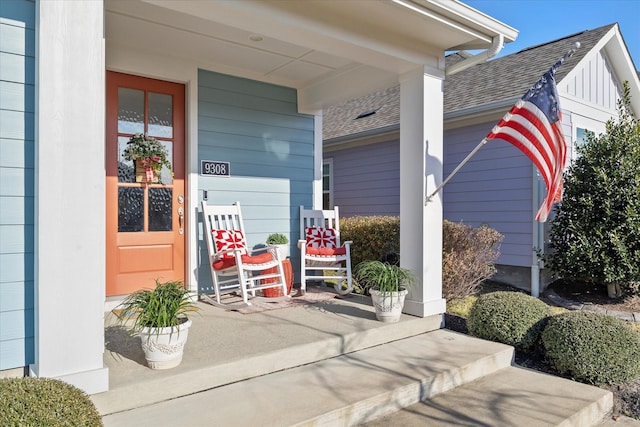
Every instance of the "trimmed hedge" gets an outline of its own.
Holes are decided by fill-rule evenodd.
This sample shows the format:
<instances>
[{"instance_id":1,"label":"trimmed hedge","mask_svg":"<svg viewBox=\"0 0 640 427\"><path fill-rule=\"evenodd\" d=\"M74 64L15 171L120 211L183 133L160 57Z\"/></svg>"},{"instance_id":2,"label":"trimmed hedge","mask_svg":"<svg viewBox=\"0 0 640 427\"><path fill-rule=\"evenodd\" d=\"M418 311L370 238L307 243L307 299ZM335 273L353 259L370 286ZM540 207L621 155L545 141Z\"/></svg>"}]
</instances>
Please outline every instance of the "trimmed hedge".
<instances>
[{"instance_id":1,"label":"trimmed hedge","mask_svg":"<svg viewBox=\"0 0 640 427\"><path fill-rule=\"evenodd\" d=\"M476 294L482 281L491 277L496 272L493 264L499 255L498 247L504 237L499 232L486 226L474 228L464 224L443 220L443 296L447 299L461 298ZM351 248L351 260L353 267L366 260L389 260L393 263L400 252L400 218L392 216L360 216L340 219L341 241L353 241ZM356 290L364 293L365 287L356 284Z\"/></svg>"},{"instance_id":2,"label":"trimmed hedge","mask_svg":"<svg viewBox=\"0 0 640 427\"><path fill-rule=\"evenodd\" d=\"M599 313L582 311L572 311L551 317L542 334L542 341L546 350L547 357L552 365L561 373L568 373L578 380L596 385L607 384L620 384L640 377L640 335L627 326L622 320Z\"/></svg>"},{"instance_id":3,"label":"trimmed hedge","mask_svg":"<svg viewBox=\"0 0 640 427\"><path fill-rule=\"evenodd\" d=\"M356 216L358 217L344 218L340 220L340 224L341 242L352 240L351 257L352 266L355 266L361 262L367 260L380 260L386 255L392 253L399 253L400 249L400 221L399 217L389 216Z\"/></svg>"},{"instance_id":4,"label":"trimmed hedge","mask_svg":"<svg viewBox=\"0 0 640 427\"><path fill-rule=\"evenodd\" d=\"M479 296L470 311L467 321L467 326L470 334L480 338L511 345L520 350L529 350L538 342L541 333L548 318L553 315L552 309L545 303L534 297L518 292L499 291Z\"/></svg>"},{"instance_id":5,"label":"trimmed hedge","mask_svg":"<svg viewBox=\"0 0 640 427\"><path fill-rule=\"evenodd\" d=\"M44 427L78 427L82 426L91 427L99 427L103 426L101 417L93 403L83 391L74 386L59 380L43 378L24 377L26 378L8 378L0 379L0 425L4 427L15 426Z\"/></svg>"}]
</instances>

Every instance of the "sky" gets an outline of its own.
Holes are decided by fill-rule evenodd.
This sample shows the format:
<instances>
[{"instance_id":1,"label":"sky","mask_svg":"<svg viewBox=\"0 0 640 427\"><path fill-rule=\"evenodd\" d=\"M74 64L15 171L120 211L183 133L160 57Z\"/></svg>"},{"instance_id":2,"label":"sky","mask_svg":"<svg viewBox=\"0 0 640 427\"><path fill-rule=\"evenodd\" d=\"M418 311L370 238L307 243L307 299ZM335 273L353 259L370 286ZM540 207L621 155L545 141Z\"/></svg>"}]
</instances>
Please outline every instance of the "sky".
<instances>
[{"instance_id":1,"label":"sky","mask_svg":"<svg viewBox=\"0 0 640 427\"><path fill-rule=\"evenodd\" d=\"M504 48L498 56L514 53L526 48L551 41L586 30L596 28L617 22L636 69L640 69L640 0L460 0L464 3L520 31L515 41L511 43L506 43Z\"/></svg>"}]
</instances>

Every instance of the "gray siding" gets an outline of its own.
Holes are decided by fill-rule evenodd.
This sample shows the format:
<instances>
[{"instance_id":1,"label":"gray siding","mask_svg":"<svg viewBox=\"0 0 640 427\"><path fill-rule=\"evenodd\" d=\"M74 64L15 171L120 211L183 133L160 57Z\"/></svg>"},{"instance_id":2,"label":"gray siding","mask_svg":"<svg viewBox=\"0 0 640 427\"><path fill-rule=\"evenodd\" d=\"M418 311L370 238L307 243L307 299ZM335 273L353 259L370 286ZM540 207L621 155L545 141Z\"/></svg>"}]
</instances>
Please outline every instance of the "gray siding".
<instances>
[{"instance_id":1,"label":"gray siding","mask_svg":"<svg viewBox=\"0 0 640 427\"><path fill-rule=\"evenodd\" d=\"M500 140L493 140L482 147L472 158L451 180L443 189L444 218L454 222L461 222L474 227L484 224L496 229L504 235L504 240L501 246L501 255L497 263L518 266L530 266L532 254L532 223L533 219L532 196L533 164L522 152L507 142ZM444 178L448 175L473 149L496 123L486 123L445 131L444 137Z\"/></svg>"},{"instance_id":2,"label":"gray siding","mask_svg":"<svg viewBox=\"0 0 640 427\"><path fill-rule=\"evenodd\" d=\"M34 104L35 6L33 1L0 1L0 370L22 367L34 362L33 290L34 286L34 140Z\"/></svg>"},{"instance_id":3,"label":"gray siding","mask_svg":"<svg viewBox=\"0 0 640 427\"><path fill-rule=\"evenodd\" d=\"M341 217L349 217L363 215L384 215L399 216L400 197L399 148L399 140L394 140L325 153L325 159L333 159L333 205L339 206Z\"/></svg>"},{"instance_id":4,"label":"gray siding","mask_svg":"<svg viewBox=\"0 0 640 427\"><path fill-rule=\"evenodd\" d=\"M207 192L208 204L229 204L240 200L249 247L263 245L269 233L278 232L289 236L294 273L298 270L299 260L296 245L299 235L299 206L304 205L308 207L312 206L314 151L314 117L297 113L297 92L293 89L207 71L200 69L198 87L198 160L210 160L230 162L230 178L198 176L199 200ZM207 265L201 264L199 275L199 289L210 290L211 282L210 272ZM201 238L200 242L201 260L206 256L206 246Z\"/></svg>"}]
</instances>

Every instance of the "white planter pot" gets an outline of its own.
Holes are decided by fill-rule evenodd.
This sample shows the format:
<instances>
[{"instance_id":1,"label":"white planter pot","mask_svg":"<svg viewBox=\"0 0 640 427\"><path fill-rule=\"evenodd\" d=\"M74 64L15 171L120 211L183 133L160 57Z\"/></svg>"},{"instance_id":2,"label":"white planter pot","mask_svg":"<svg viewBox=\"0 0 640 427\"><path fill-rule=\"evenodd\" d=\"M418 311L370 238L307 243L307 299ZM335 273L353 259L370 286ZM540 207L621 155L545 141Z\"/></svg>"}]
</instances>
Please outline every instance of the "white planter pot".
<instances>
[{"instance_id":1,"label":"white planter pot","mask_svg":"<svg viewBox=\"0 0 640 427\"><path fill-rule=\"evenodd\" d=\"M144 328L140 333L142 348L145 354L148 366L152 369L159 370L174 368L180 364L182 359L184 347L188 336L188 330L192 323L189 319L183 323L175 327L159 328Z\"/></svg>"},{"instance_id":2,"label":"white planter pot","mask_svg":"<svg viewBox=\"0 0 640 427\"><path fill-rule=\"evenodd\" d=\"M390 322L388 323L398 322L402 312L405 298L408 293L408 290L403 288L398 292L381 292L375 289L371 288L369 292L372 298L372 302L375 309L377 320L384 322Z\"/></svg>"},{"instance_id":3,"label":"white planter pot","mask_svg":"<svg viewBox=\"0 0 640 427\"><path fill-rule=\"evenodd\" d=\"M277 245L273 245L277 247L280 254L281 259L283 260L289 257L290 255L290 248L288 244L281 244Z\"/></svg>"}]
</instances>

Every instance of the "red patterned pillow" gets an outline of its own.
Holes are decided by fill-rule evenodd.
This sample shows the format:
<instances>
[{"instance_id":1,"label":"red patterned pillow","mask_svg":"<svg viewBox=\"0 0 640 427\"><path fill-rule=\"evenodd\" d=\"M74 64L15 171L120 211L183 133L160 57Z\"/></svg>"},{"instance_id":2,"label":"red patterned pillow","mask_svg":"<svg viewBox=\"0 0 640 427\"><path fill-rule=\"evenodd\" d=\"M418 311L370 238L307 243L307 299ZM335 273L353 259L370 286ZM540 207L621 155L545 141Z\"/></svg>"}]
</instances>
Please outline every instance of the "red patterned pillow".
<instances>
[{"instance_id":1,"label":"red patterned pillow","mask_svg":"<svg viewBox=\"0 0 640 427\"><path fill-rule=\"evenodd\" d=\"M217 252L230 250L233 249L240 249L242 254L247 254L247 251L243 233L239 230L216 230L212 230ZM222 257L229 258L234 257L233 253L227 253Z\"/></svg>"},{"instance_id":2,"label":"red patterned pillow","mask_svg":"<svg viewBox=\"0 0 640 427\"><path fill-rule=\"evenodd\" d=\"M306 239L306 246L314 248L337 248L337 241L335 229L331 228L317 227L308 227L305 229Z\"/></svg>"}]
</instances>

